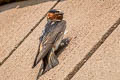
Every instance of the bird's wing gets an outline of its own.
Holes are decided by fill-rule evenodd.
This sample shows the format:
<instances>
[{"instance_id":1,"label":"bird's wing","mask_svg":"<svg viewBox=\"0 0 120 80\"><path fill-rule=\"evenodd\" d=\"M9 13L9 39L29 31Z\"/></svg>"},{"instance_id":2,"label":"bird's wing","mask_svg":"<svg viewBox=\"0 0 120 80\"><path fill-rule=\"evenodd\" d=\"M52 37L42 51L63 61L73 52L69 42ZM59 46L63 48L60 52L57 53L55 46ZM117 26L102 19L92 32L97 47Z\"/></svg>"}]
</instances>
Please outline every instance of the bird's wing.
<instances>
[{"instance_id":1,"label":"bird's wing","mask_svg":"<svg viewBox=\"0 0 120 80\"><path fill-rule=\"evenodd\" d=\"M40 46L40 53L37 58L36 63L37 65L40 61L40 60L44 58L51 49L52 49L53 45L60 34L64 32L66 28L66 22L61 21L63 22L58 23L52 31L51 31L44 37Z\"/></svg>"}]
</instances>

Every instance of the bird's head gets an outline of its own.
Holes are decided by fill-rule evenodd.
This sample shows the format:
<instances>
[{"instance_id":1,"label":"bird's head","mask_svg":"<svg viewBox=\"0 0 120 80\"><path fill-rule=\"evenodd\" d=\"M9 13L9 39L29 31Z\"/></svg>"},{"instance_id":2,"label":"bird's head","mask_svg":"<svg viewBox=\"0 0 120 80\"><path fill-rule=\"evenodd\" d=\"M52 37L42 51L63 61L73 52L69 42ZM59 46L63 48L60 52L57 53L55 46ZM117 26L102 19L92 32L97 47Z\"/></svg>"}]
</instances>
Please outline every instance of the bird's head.
<instances>
[{"instance_id":1,"label":"bird's head","mask_svg":"<svg viewBox=\"0 0 120 80\"><path fill-rule=\"evenodd\" d=\"M53 21L61 21L63 19L63 15L64 13L60 10L53 9L49 11L47 15L47 19Z\"/></svg>"}]
</instances>

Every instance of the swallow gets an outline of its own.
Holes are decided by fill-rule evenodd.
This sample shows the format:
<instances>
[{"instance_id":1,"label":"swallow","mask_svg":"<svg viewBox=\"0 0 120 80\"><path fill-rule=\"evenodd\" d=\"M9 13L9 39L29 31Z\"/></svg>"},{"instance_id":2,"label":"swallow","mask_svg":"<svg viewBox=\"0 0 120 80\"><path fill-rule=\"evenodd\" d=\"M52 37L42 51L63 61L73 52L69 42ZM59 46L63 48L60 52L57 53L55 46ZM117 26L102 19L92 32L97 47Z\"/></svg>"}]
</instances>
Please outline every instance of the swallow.
<instances>
[{"instance_id":1,"label":"swallow","mask_svg":"<svg viewBox=\"0 0 120 80\"><path fill-rule=\"evenodd\" d=\"M42 63L40 67L39 74L37 78L43 74L48 71L52 68L59 64L59 62L55 53L55 52L62 43L61 42L63 39L66 28L66 22L67 21L63 20L63 17L64 13L62 11L54 9L53 9L49 11L47 15L47 22L40 38L40 42L38 50L34 63L32 67L33 68L41 61Z\"/></svg>"}]
</instances>

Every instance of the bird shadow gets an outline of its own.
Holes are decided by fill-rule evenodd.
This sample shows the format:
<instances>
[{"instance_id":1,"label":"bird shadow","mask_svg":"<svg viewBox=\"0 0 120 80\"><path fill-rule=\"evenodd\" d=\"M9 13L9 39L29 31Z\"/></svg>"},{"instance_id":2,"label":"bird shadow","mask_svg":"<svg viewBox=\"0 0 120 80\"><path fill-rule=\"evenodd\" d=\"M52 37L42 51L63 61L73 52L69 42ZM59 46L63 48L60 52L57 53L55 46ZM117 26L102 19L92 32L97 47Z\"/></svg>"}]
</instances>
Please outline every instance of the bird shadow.
<instances>
[{"instance_id":1,"label":"bird shadow","mask_svg":"<svg viewBox=\"0 0 120 80\"><path fill-rule=\"evenodd\" d=\"M64 38L66 39L63 39L61 43L65 44L64 45L60 45L59 47L55 52L56 56L59 57L60 55L66 48L70 42L70 39L68 38Z\"/></svg>"},{"instance_id":2,"label":"bird shadow","mask_svg":"<svg viewBox=\"0 0 120 80\"><path fill-rule=\"evenodd\" d=\"M10 9L17 8L21 8L29 6L37 5L38 4L47 2L52 1L52 2L57 1L59 0L21 0L23 1L12 2L8 4L9 3L1 5L0 6L0 12L2 12ZM65 0L61 0L59 1L63 1Z\"/></svg>"}]
</instances>

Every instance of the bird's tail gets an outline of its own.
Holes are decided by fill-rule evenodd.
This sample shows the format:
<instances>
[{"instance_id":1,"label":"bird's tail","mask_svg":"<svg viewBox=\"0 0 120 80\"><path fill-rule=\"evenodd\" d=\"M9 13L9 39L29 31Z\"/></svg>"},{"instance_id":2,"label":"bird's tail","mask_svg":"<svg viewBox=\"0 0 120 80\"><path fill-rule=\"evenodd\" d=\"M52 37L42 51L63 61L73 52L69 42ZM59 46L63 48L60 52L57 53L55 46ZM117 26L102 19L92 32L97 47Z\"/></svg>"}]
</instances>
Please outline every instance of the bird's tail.
<instances>
[{"instance_id":1,"label":"bird's tail","mask_svg":"<svg viewBox=\"0 0 120 80\"><path fill-rule=\"evenodd\" d=\"M35 58L32 68L34 68L37 64L36 65L37 58L40 52L40 44L39 44L36 57Z\"/></svg>"},{"instance_id":2,"label":"bird's tail","mask_svg":"<svg viewBox=\"0 0 120 80\"><path fill-rule=\"evenodd\" d=\"M36 57L34 61L34 63L32 67L33 69L41 60L42 59L43 59L51 49L50 49L52 45L53 44L50 44L46 45L43 49L42 47L40 51L40 45L38 49L39 49L37 53Z\"/></svg>"}]
</instances>

